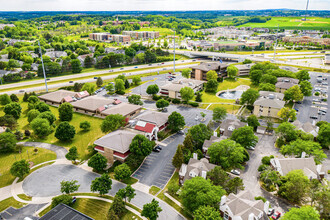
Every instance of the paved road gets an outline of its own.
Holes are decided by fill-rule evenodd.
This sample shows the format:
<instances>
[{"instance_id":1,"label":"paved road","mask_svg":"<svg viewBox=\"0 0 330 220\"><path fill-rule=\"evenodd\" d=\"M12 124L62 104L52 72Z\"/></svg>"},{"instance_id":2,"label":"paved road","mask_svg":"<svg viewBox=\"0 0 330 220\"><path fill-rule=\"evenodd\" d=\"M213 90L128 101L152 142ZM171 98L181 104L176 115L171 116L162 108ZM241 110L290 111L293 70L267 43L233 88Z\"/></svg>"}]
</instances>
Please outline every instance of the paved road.
<instances>
[{"instance_id":1,"label":"paved road","mask_svg":"<svg viewBox=\"0 0 330 220\"><path fill-rule=\"evenodd\" d=\"M160 153L153 152L149 155L141 166L132 176L140 180L138 181L149 186L153 185L160 188L164 188L166 184L171 177L175 169L172 164L172 159L176 151L178 145L183 143L184 136L179 134L175 134L165 140L166 141L161 142L168 145L161 148L163 148Z\"/></svg>"},{"instance_id":2,"label":"paved road","mask_svg":"<svg viewBox=\"0 0 330 220\"><path fill-rule=\"evenodd\" d=\"M21 142L18 144L22 144L26 146L30 146L42 148L50 150L55 152L57 156L57 159L66 159L65 156L66 155L68 151L64 148L56 145L46 143L38 142Z\"/></svg>"},{"instance_id":3,"label":"paved road","mask_svg":"<svg viewBox=\"0 0 330 220\"><path fill-rule=\"evenodd\" d=\"M47 204L30 204L28 205L23 207L19 209L16 209L12 207L10 207L2 212L1 214L0 212L0 216L7 220L22 220L26 217L28 217L31 219L36 220L40 218L33 216L33 214L45 205Z\"/></svg>"},{"instance_id":4,"label":"paved road","mask_svg":"<svg viewBox=\"0 0 330 220\"><path fill-rule=\"evenodd\" d=\"M80 187L78 192L90 192L90 185L93 180L101 175L95 173L89 172L78 167L73 165L52 165L39 169L31 174L25 179L23 183L23 187L24 193L30 196L42 197L46 197L53 196L61 194L60 189L60 182L64 180L78 180ZM154 198L159 201L160 205L163 210L160 214L159 218L160 220L175 219L183 219L173 208L163 201L156 198L151 195L144 193L140 191L136 191L136 195L131 203L142 209L144 204L148 203ZM109 193L112 197L120 189L125 187L125 184L112 180L112 188Z\"/></svg>"},{"instance_id":5,"label":"paved road","mask_svg":"<svg viewBox=\"0 0 330 220\"><path fill-rule=\"evenodd\" d=\"M261 160L263 156L267 156L274 155L275 157L279 157L283 158L283 156L279 153L278 149L274 147L275 140L275 136L262 135L258 135L259 141L254 151L249 151L250 155L250 159L247 163L243 172L240 176L243 180L245 188L251 191L254 196L263 196L271 203L272 207L281 212L286 211L291 207L290 204L286 203L274 196L272 196L268 193L262 190L258 182L258 176L259 174L257 170L261 164Z\"/></svg>"}]
</instances>

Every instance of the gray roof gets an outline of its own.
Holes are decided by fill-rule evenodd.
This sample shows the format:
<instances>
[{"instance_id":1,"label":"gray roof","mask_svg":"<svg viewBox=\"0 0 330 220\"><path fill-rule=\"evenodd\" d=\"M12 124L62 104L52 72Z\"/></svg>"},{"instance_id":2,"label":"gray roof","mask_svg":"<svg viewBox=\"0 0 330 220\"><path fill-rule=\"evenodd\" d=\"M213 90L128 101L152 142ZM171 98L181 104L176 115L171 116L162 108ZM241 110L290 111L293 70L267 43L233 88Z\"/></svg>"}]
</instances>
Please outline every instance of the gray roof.
<instances>
[{"instance_id":1,"label":"gray roof","mask_svg":"<svg viewBox=\"0 0 330 220\"><path fill-rule=\"evenodd\" d=\"M191 79L181 79L176 81L170 82L159 88L164 89L166 90L180 92L181 89L185 87L189 87L193 89L199 87L205 83L207 82L199 80Z\"/></svg>"},{"instance_id":2,"label":"gray roof","mask_svg":"<svg viewBox=\"0 0 330 220\"><path fill-rule=\"evenodd\" d=\"M259 105L257 106L269 107L279 109L283 108L285 104L285 101L280 100L276 99L272 99L260 97L254 102L254 106Z\"/></svg>"},{"instance_id":3,"label":"gray roof","mask_svg":"<svg viewBox=\"0 0 330 220\"><path fill-rule=\"evenodd\" d=\"M230 137L235 129L237 129L241 127L247 126L247 123L239 121L240 120L234 119L227 119L223 121L220 126L220 131L225 133L222 134L227 137Z\"/></svg>"},{"instance_id":4,"label":"gray roof","mask_svg":"<svg viewBox=\"0 0 330 220\"><path fill-rule=\"evenodd\" d=\"M106 110L102 111L102 114L106 115L115 114L119 114L125 116L126 116L132 113L141 109L142 109L142 106L138 105L137 105L126 103L122 102L124 103L117 104L119 105L114 105L109 107Z\"/></svg>"},{"instance_id":5,"label":"gray roof","mask_svg":"<svg viewBox=\"0 0 330 220\"><path fill-rule=\"evenodd\" d=\"M196 69L201 70L207 72L211 70L217 71L218 70L220 69L218 68L224 68L228 66L227 64L222 64L219 62L204 62L206 63L202 63L199 65L191 67L192 69Z\"/></svg>"},{"instance_id":6,"label":"gray roof","mask_svg":"<svg viewBox=\"0 0 330 220\"><path fill-rule=\"evenodd\" d=\"M173 91L180 92L181 89L185 87L184 85L177 83L169 83L165 84L166 85L160 87L160 89L164 89L169 91Z\"/></svg>"},{"instance_id":7,"label":"gray roof","mask_svg":"<svg viewBox=\"0 0 330 220\"><path fill-rule=\"evenodd\" d=\"M125 153L129 150L129 146L131 143L133 138L139 133L131 131L125 130L117 130L115 131L110 133L102 137L94 142L94 144L99 146L113 150L124 154Z\"/></svg>"},{"instance_id":8,"label":"gray roof","mask_svg":"<svg viewBox=\"0 0 330 220\"><path fill-rule=\"evenodd\" d=\"M185 172L183 181L185 181L189 179L191 179L190 172L193 171L198 176L202 176L202 171L204 171L208 172L215 168L216 166L216 165L209 163L209 161L205 158L203 158L200 160L192 158L189 159L188 165L184 164L181 167L179 173L183 173L183 166L186 166L186 172Z\"/></svg>"},{"instance_id":9,"label":"gray roof","mask_svg":"<svg viewBox=\"0 0 330 220\"><path fill-rule=\"evenodd\" d=\"M227 139L227 137L225 136L218 137L214 136L211 136L210 140L205 140L202 147L203 150L207 150L213 143L218 142L222 140Z\"/></svg>"},{"instance_id":10,"label":"gray roof","mask_svg":"<svg viewBox=\"0 0 330 220\"><path fill-rule=\"evenodd\" d=\"M100 97L94 96L90 96L72 103L72 105L76 108L78 108L93 112L97 111L99 107L100 108L101 108L107 105L111 105L114 101L115 100Z\"/></svg>"},{"instance_id":11,"label":"gray roof","mask_svg":"<svg viewBox=\"0 0 330 220\"><path fill-rule=\"evenodd\" d=\"M284 96L284 95L285 94L281 93L266 91L259 91L260 96L265 98L269 98L270 96L275 98L276 99L283 100Z\"/></svg>"},{"instance_id":12,"label":"gray roof","mask_svg":"<svg viewBox=\"0 0 330 220\"><path fill-rule=\"evenodd\" d=\"M296 128L297 130L301 130L307 133L309 133L313 135L315 137L316 137L318 133L319 127L314 125L311 123L310 122L302 123L299 121L297 120L292 123Z\"/></svg>"},{"instance_id":13,"label":"gray roof","mask_svg":"<svg viewBox=\"0 0 330 220\"><path fill-rule=\"evenodd\" d=\"M63 100L62 99L68 96L73 96L77 93L75 92L74 92L66 90L58 90L53 92L47 93L38 97L38 98L42 100L49 101L57 103L59 103Z\"/></svg>"},{"instance_id":14,"label":"gray roof","mask_svg":"<svg viewBox=\"0 0 330 220\"><path fill-rule=\"evenodd\" d=\"M72 219L81 220L94 220L94 219L72 208L62 203L52 209L39 219L42 220L70 220L68 219L74 220Z\"/></svg>"},{"instance_id":15,"label":"gray roof","mask_svg":"<svg viewBox=\"0 0 330 220\"><path fill-rule=\"evenodd\" d=\"M286 77L278 77L277 79L277 83L275 85L276 88L281 88L288 89L295 85L298 85L299 81L300 80L292 78Z\"/></svg>"},{"instance_id":16,"label":"gray roof","mask_svg":"<svg viewBox=\"0 0 330 220\"><path fill-rule=\"evenodd\" d=\"M253 64L249 64L235 65L235 67L237 67L239 71L244 70L250 70L253 65L255 65L254 62Z\"/></svg>"},{"instance_id":17,"label":"gray roof","mask_svg":"<svg viewBox=\"0 0 330 220\"><path fill-rule=\"evenodd\" d=\"M139 120L155 124L156 125L159 127L165 124L168 120L169 114L167 113L162 113L160 112L147 110L143 112L135 118L138 120Z\"/></svg>"}]
</instances>

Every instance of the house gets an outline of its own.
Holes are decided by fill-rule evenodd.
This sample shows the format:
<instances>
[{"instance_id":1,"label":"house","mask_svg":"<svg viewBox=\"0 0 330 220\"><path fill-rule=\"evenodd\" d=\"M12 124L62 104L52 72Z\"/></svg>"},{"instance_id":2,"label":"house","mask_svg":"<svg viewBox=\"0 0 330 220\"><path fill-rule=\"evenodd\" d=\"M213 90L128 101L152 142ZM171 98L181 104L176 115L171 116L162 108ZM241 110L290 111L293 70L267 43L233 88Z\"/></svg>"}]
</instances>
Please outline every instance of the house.
<instances>
[{"instance_id":1,"label":"house","mask_svg":"<svg viewBox=\"0 0 330 220\"><path fill-rule=\"evenodd\" d=\"M60 90L48 93L38 96L39 99L47 104L57 106L65 102L72 102L73 100L73 98L76 94L76 92L64 90Z\"/></svg>"},{"instance_id":2,"label":"house","mask_svg":"<svg viewBox=\"0 0 330 220\"><path fill-rule=\"evenodd\" d=\"M191 67L192 70L191 75L191 79L199 80L203 80L206 81L207 79L206 74L207 72L212 70L217 72L218 74L218 76L225 73L226 69L228 66L227 64L223 64L219 62L205 62L203 63L199 64L201 65Z\"/></svg>"},{"instance_id":3,"label":"house","mask_svg":"<svg viewBox=\"0 0 330 220\"><path fill-rule=\"evenodd\" d=\"M277 79L277 83L275 84L276 90L276 92L283 93L290 88L296 85L298 85L299 81L300 80L292 78L286 77L278 77Z\"/></svg>"},{"instance_id":4,"label":"house","mask_svg":"<svg viewBox=\"0 0 330 220\"><path fill-rule=\"evenodd\" d=\"M31 70L34 71L38 71L39 64L33 63L31 65Z\"/></svg>"},{"instance_id":5,"label":"house","mask_svg":"<svg viewBox=\"0 0 330 220\"><path fill-rule=\"evenodd\" d=\"M306 158L305 159L303 154L301 158L284 158L282 159L274 158L270 160L271 166L274 170L278 171L280 175L284 176L288 173L293 170L302 170L306 176L310 179L323 179L325 175L325 167L322 166L322 164L316 165L313 157Z\"/></svg>"},{"instance_id":6,"label":"house","mask_svg":"<svg viewBox=\"0 0 330 220\"><path fill-rule=\"evenodd\" d=\"M145 136L149 138L149 140L157 140L158 138L158 132L163 130L167 127L169 114L167 113L163 113L155 111L144 111L139 115L135 118L132 124L132 128L139 131L144 133Z\"/></svg>"},{"instance_id":7,"label":"house","mask_svg":"<svg viewBox=\"0 0 330 220\"><path fill-rule=\"evenodd\" d=\"M67 55L68 54L64 51L51 51L47 52L43 55L48 56L52 59L63 57L66 57Z\"/></svg>"},{"instance_id":8,"label":"house","mask_svg":"<svg viewBox=\"0 0 330 220\"><path fill-rule=\"evenodd\" d=\"M231 193L227 196L225 195L221 197L220 208L220 213L224 220L269 220L267 214L269 207L269 203L267 200L265 203L261 200L255 200L253 195L249 190L239 192L237 195Z\"/></svg>"},{"instance_id":9,"label":"house","mask_svg":"<svg viewBox=\"0 0 330 220\"><path fill-rule=\"evenodd\" d=\"M85 55L81 55L76 58L80 61L82 67L85 67L85 58L88 56L92 58L92 64L94 65L96 62L96 58L93 58L93 54L83 54Z\"/></svg>"},{"instance_id":10,"label":"house","mask_svg":"<svg viewBox=\"0 0 330 220\"><path fill-rule=\"evenodd\" d=\"M52 209L39 219L40 220L56 220L54 219L60 220L69 219L90 220L94 220L94 219L74 209L73 208L62 203L61 203L56 206L56 207Z\"/></svg>"},{"instance_id":11,"label":"house","mask_svg":"<svg viewBox=\"0 0 330 220\"><path fill-rule=\"evenodd\" d=\"M278 112L284 107L285 103L285 101L283 101L284 95L285 94L274 92L264 91L260 91L260 96L254 103L254 109L253 114L260 118L260 116L278 118Z\"/></svg>"},{"instance_id":12,"label":"house","mask_svg":"<svg viewBox=\"0 0 330 220\"><path fill-rule=\"evenodd\" d=\"M234 130L242 127L247 126L247 123L239 121L240 120L234 119L226 119L221 123L220 128L220 135L223 136L227 137L231 137L232 134Z\"/></svg>"},{"instance_id":13,"label":"house","mask_svg":"<svg viewBox=\"0 0 330 220\"><path fill-rule=\"evenodd\" d=\"M314 125L311 123L310 122L302 123L299 121L297 120L292 123L296 128L298 130L300 130L304 132L309 133L313 135L315 138L318 135L319 127L315 125Z\"/></svg>"},{"instance_id":14,"label":"house","mask_svg":"<svg viewBox=\"0 0 330 220\"><path fill-rule=\"evenodd\" d=\"M119 129L104 136L100 138L94 142L95 146L94 149L104 156L107 160L109 164L113 164L117 159L123 163L128 156L130 154L129 147L133 139L139 132L127 130L128 129Z\"/></svg>"},{"instance_id":15,"label":"house","mask_svg":"<svg viewBox=\"0 0 330 220\"><path fill-rule=\"evenodd\" d=\"M269 28L253 28L252 30L255 32L264 33L268 33L269 32Z\"/></svg>"},{"instance_id":16,"label":"house","mask_svg":"<svg viewBox=\"0 0 330 220\"><path fill-rule=\"evenodd\" d=\"M180 90L185 87L189 87L193 89L195 93L202 90L204 85L205 81L198 80L192 79L179 79L181 80L170 82L168 83L163 86L160 87L160 94L164 96L169 96L167 97L181 99L181 97Z\"/></svg>"},{"instance_id":17,"label":"house","mask_svg":"<svg viewBox=\"0 0 330 220\"><path fill-rule=\"evenodd\" d=\"M187 165L186 164L182 164L180 169L179 172L179 184L182 185L185 181L197 176L203 177L205 180L207 176L207 173L216 167L216 165L209 163L208 159L204 158L203 158L200 160L197 159L197 155L195 152L192 159L191 157Z\"/></svg>"},{"instance_id":18,"label":"house","mask_svg":"<svg viewBox=\"0 0 330 220\"><path fill-rule=\"evenodd\" d=\"M142 106L138 105L131 104L122 102L119 103L120 100L114 100L112 104L114 105L108 105L108 108L100 112L100 115L104 117L105 117L112 114L119 114L126 117L128 119L135 116L136 115L142 110Z\"/></svg>"},{"instance_id":19,"label":"house","mask_svg":"<svg viewBox=\"0 0 330 220\"><path fill-rule=\"evenodd\" d=\"M108 108L108 105L111 105L114 101L115 100L100 97L94 96L89 96L89 97L76 101L72 103L74 111L86 114L92 115L97 114L95 115L100 115L101 112Z\"/></svg>"},{"instance_id":20,"label":"house","mask_svg":"<svg viewBox=\"0 0 330 220\"><path fill-rule=\"evenodd\" d=\"M227 137L225 136L218 137L214 136L210 136L212 137L209 140L205 140L202 147L202 151L205 157L208 159L210 158L208 154L207 153L208 149L213 143L220 142L222 140L227 139Z\"/></svg>"}]
</instances>

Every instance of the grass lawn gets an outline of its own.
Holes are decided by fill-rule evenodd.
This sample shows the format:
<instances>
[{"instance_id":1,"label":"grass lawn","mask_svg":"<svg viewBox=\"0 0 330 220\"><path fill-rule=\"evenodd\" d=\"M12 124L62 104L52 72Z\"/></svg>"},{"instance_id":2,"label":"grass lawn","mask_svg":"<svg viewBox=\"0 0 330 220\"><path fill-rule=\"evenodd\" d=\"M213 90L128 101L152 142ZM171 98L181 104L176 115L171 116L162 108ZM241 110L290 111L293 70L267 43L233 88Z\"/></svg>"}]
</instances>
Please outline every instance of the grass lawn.
<instances>
[{"instance_id":1,"label":"grass lawn","mask_svg":"<svg viewBox=\"0 0 330 220\"><path fill-rule=\"evenodd\" d=\"M240 105L224 104L211 104L209 108L208 109L208 110L212 110L217 107L222 107L226 109L227 111L227 113L234 114L239 110L241 106ZM199 107L205 109L209 106L209 105L210 104L204 104Z\"/></svg>"},{"instance_id":2,"label":"grass lawn","mask_svg":"<svg viewBox=\"0 0 330 220\"><path fill-rule=\"evenodd\" d=\"M0 212L4 211L5 210L10 207L13 207L17 209L22 207L26 204L24 203L23 203L16 201L13 197L9 197L11 198L8 198L4 200L0 201Z\"/></svg>"},{"instance_id":3,"label":"grass lawn","mask_svg":"<svg viewBox=\"0 0 330 220\"><path fill-rule=\"evenodd\" d=\"M46 161L52 160L56 159L56 154L52 151L46 149L40 148L38 148L38 152L36 155L33 151L34 147L23 147L21 153L17 152L11 153L4 153L0 154L0 174L1 172L0 179L0 187L3 187L9 185L13 182L16 177L12 176L10 173L10 169L12 164L16 161L23 160L21 159L29 160L33 162L33 165L36 165Z\"/></svg>"},{"instance_id":4,"label":"grass lawn","mask_svg":"<svg viewBox=\"0 0 330 220\"><path fill-rule=\"evenodd\" d=\"M22 199L27 201L31 201L32 199L33 198L24 194L18 194L17 196Z\"/></svg>"},{"instance_id":5,"label":"grass lawn","mask_svg":"<svg viewBox=\"0 0 330 220\"><path fill-rule=\"evenodd\" d=\"M174 32L170 29L166 28L154 27L144 27L139 30L140 31L155 31L159 32L160 36L167 35L173 35ZM158 39L156 39L156 42L158 42Z\"/></svg>"},{"instance_id":6,"label":"grass lawn","mask_svg":"<svg viewBox=\"0 0 330 220\"><path fill-rule=\"evenodd\" d=\"M86 115L78 113L74 113L73 118L69 123L74 126L76 130L76 134L73 140L68 142L63 142L58 140L55 136L55 131L45 138L44 139L31 137L24 141L33 141L49 143L69 148L69 147L76 146L81 160L85 160L89 157L89 153L87 147L92 144L97 139L104 135L101 131L100 126L103 120L99 118ZM25 129L32 130L27 120L27 109L28 103L20 101L20 103L22 108L22 112L21 116L18 120L18 125L19 125L18 129L24 132ZM89 121L91 124L91 130L86 132L82 131L79 127L81 121ZM58 111L57 107L50 106L50 110L56 117L58 119ZM57 125L61 122L58 120L54 123ZM4 113L1 110L0 115L1 117Z\"/></svg>"},{"instance_id":7,"label":"grass lawn","mask_svg":"<svg viewBox=\"0 0 330 220\"><path fill-rule=\"evenodd\" d=\"M153 186L149 189L149 193L153 195L156 195L161 189L155 186Z\"/></svg>"}]
</instances>

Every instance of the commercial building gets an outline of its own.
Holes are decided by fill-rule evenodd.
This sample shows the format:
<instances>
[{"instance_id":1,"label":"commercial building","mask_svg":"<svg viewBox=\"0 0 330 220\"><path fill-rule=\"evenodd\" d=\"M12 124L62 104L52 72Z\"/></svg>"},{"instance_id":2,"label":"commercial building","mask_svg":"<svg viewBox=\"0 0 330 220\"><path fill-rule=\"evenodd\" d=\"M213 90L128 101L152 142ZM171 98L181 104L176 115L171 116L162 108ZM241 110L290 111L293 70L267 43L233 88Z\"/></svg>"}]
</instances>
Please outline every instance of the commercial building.
<instances>
[{"instance_id":1,"label":"commercial building","mask_svg":"<svg viewBox=\"0 0 330 220\"><path fill-rule=\"evenodd\" d=\"M205 81L190 79L181 79L181 80L170 82L160 87L160 95L167 96L171 98L174 98L181 99L181 97L180 90L185 87L189 87L193 89L195 93L203 89L203 84L204 86Z\"/></svg>"},{"instance_id":2,"label":"commercial building","mask_svg":"<svg viewBox=\"0 0 330 220\"><path fill-rule=\"evenodd\" d=\"M92 33L89 35L89 39L99 41L116 42L118 43L129 44L131 40L130 36L126 35L113 34L109 33Z\"/></svg>"},{"instance_id":3,"label":"commercial building","mask_svg":"<svg viewBox=\"0 0 330 220\"><path fill-rule=\"evenodd\" d=\"M191 67L192 70L191 75L191 79L199 80L203 80L206 81L207 79L207 72L211 71L212 70L217 72L219 77L220 76L226 73L226 69L228 66L227 64L223 64L219 62L206 62L202 63L200 65Z\"/></svg>"},{"instance_id":4,"label":"commercial building","mask_svg":"<svg viewBox=\"0 0 330 220\"><path fill-rule=\"evenodd\" d=\"M260 118L260 116L278 118L278 112L284 107L285 103L283 100L284 94L280 93L263 91L260 91L260 96L254 103L254 109L253 114Z\"/></svg>"},{"instance_id":5,"label":"commercial building","mask_svg":"<svg viewBox=\"0 0 330 220\"><path fill-rule=\"evenodd\" d=\"M310 122L302 123L298 120L296 120L292 123L296 128L298 130L300 130L307 133L312 134L315 138L318 135L319 127L315 125L314 125L311 123Z\"/></svg>"},{"instance_id":6,"label":"commercial building","mask_svg":"<svg viewBox=\"0 0 330 220\"><path fill-rule=\"evenodd\" d=\"M236 75L241 76L245 76L249 75L251 67L255 64L243 64L241 65L236 65L234 66L238 68L238 74Z\"/></svg>"},{"instance_id":7,"label":"commercial building","mask_svg":"<svg viewBox=\"0 0 330 220\"><path fill-rule=\"evenodd\" d=\"M103 111L108 108L109 105L113 105L111 104L115 101L114 100L100 97L95 96L92 96L85 98L72 103L74 111L90 115L100 115L102 111Z\"/></svg>"},{"instance_id":8,"label":"commercial building","mask_svg":"<svg viewBox=\"0 0 330 220\"><path fill-rule=\"evenodd\" d=\"M284 37L283 40L284 42L297 43L305 44L312 43L316 44L325 45L325 46L330 45L330 38L317 38L306 36L298 37L286 36L288 37Z\"/></svg>"},{"instance_id":9,"label":"commercial building","mask_svg":"<svg viewBox=\"0 0 330 220\"><path fill-rule=\"evenodd\" d=\"M299 81L300 80L292 78L286 77L278 77L277 79L277 83L275 84L276 90L276 92L283 93L290 88L296 85L298 85Z\"/></svg>"},{"instance_id":10,"label":"commercial building","mask_svg":"<svg viewBox=\"0 0 330 220\"><path fill-rule=\"evenodd\" d=\"M55 106L59 106L61 104L65 102L73 102L75 101L86 97L90 95L89 94L87 91L77 92L70 91L66 90L59 90L53 92L47 93L43 95L38 96L39 99L47 104Z\"/></svg>"},{"instance_id":11,"label":"commercial building","mask_svg":"<svg viewBox=\"0 0 330 220\"><path fill-rule=\"evenodd\" d=\"M159 38L159 32L149 31L123 31L122 33L123 35L127 35L131 37L133 39L137 40L141 39L143 40Z\"/></svg>"},{"instance_id":12,"label":"commercial building","mask_svg":"<svg viewBox=\"0 0 330 220\"><path fill-rule=\"evenodd\" d=\"M131 104L122 102L123 103L115 104L117 103L116 101L118 100L116 100L111 104L113 105L109 105L102 111L100 111L100 115L103 117L105 117L112 114L119 114L126 117L128 119L132 118L133 117L138 114L142 110L142 106L138 105Z\"/></svg>"}]
</instances>

